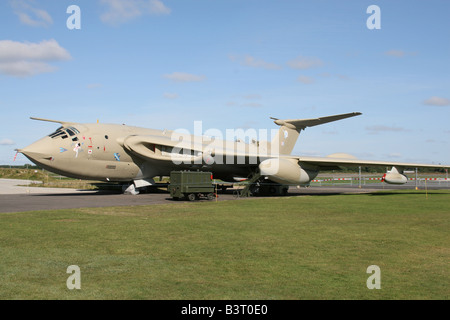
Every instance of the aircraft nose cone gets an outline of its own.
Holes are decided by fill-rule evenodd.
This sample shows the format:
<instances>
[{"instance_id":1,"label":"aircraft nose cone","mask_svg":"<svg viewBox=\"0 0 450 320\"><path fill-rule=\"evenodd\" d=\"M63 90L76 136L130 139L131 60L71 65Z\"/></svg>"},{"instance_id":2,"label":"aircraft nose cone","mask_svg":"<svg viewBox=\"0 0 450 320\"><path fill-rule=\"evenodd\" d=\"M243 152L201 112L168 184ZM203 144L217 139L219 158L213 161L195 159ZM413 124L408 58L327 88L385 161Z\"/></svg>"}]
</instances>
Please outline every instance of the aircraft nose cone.
<instances>
[{"instance_id":1,"label":"aircraft nose cone","mask_svg":"<svg viewBox=\"0 0 450 320\"><path fill-rule=\"evenodd\" d=\"M46 137L22 149L20 149L17 151L23 154L33 162L36 163L40 163L44 160L51 160L52 156L51 155L50 148L51 144L47 137Z\"/></svg>"}]
</instances>

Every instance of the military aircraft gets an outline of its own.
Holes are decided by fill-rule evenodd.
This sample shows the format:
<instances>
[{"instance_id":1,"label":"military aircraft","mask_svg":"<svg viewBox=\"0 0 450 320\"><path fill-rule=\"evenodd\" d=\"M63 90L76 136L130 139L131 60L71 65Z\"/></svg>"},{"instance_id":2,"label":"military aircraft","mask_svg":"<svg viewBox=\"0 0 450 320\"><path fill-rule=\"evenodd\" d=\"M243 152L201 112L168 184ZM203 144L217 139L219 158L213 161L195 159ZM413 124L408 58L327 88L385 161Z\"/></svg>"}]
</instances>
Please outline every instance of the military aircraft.
<instances>
[{"instance_id":1,"label":"military aircraft","mask_svg":"<svg viewBox=\"0 0 450 320\"><path fill-rule=\"evenodd\" d=\"M322 170L336 170L343 167L368 166L393 166L392 170L383 176L383 181L392 184L403 184L408 181L403 172L406 168L449 168L449 166L383 161L360 160L346 154L335 154L325 157L295 156L291 154L301 131L307 128L360 115L359 112L348 113L311 119L291 119L283 120L272 118L279 128L271 142L254 140L247 142L239 140L231 141L223 139L180 133L176 131L148 129L124 125L95 123L86 124L37 118L30 119L58 123L62 125L54 132L23 149L17 150L37 165L52 172L74 178L124 183L126 193L137 194L139 189L156 184L153 177L162 176L169 176L172 170L199 170L212 172L215 178L225 181L233 181L238 178L248 179L251 184L268 181L284 185L308 185Z\"/></svg>"}]
</instances>

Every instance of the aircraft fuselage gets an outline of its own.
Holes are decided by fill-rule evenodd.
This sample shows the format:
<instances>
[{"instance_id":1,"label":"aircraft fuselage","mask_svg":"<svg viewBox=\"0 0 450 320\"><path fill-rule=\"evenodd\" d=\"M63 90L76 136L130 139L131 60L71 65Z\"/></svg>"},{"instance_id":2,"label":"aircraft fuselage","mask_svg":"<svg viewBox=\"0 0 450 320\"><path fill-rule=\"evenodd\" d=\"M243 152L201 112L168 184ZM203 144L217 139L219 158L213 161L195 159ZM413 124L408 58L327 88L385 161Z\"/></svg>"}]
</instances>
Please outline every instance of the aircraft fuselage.
<instances>
[{"instance_id":1,"label":"aircraft fuselage","mask_svg":"<svg viewBox=\"0 0 450 320\"><path fill-rule=\"evenodd\" d=\"M160 137L165 137L165 143L170 142L175 145L178 141L171 141L170 131L149 129L117 124L77 124L64 125L51 134L20 150L18 150L36 164L45 169L62 175L78 179L96 180L114 182L128 182L142 179L149 180L156 176L168 176L172 170L204 168L204 163L196 164L174 163L171 156L172 146L158 144ZM233 165L231 170L226 164L219 165L215 164L208 166L208 170L218 173L218 177L231 178L231 173L245 176L250 172L246 166ZM156 140L145 145L146 151L154 156L144 159L138 156L130 150L133 137L149 137Z\"/></svg>"}]
</instances>

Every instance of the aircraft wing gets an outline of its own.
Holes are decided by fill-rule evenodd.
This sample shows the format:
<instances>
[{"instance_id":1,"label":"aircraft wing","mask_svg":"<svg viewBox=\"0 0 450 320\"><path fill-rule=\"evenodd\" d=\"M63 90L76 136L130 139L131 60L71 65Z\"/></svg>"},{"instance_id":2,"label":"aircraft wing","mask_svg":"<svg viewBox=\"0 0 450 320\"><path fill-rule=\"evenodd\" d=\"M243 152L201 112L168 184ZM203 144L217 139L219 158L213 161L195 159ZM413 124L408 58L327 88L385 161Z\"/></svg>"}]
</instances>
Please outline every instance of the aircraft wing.
<instances>
[{"instance_id":1,"label":"aircraft wing","mask_svg":"<svg viewBox=\"0 0 450 320\"><path fill-rule=\"evenodd\" d=\"M172 140L169 134L162 136L153 136L149 135L143 136L135 135L129 136L118 142L123 146L140 157L147 160L157 160L168 161L187 160L187 158L180 155L181 157L170 155L170 150L166 153L156 150L154 145L164 146L170 148L184 148L194 151L191 160L197 160L203 157L202 153L209 153L205 145L192 143L191 139ZM394 166L398 168L441 168L448 169L450 166L431 164L410 163L386 161L362 160L346 154L335 154L325 157L279 155L274 157L280 158L293 159L299 162L300 166L305 167L310 167L319 170L338 170L344 167L354 167L358 166L371 167L379 167ZM242 163L246 163L252 166L257 166L259 162L272 157L268 155L263 156L254 150L249 150L249 144L243 144L241 149L238 144L234 143L231 149L224 148L221 151L212 149L212 156L217 156L217 159L226 159L231 156L236 159L232 162L236 164ZM239 157L242 161L235 161Z\"/></svg>"},{"instance_id":2,"label":"aircraft wing","mask_svg":"<svg viewBox=\"0 0 450 320\"><path fill-rule=\"evenodd\" d=\"M166 147L171 148L177 147L182 148L191 148L192 146L189 139L178 141L171 139L170 135L132 135L127 137L126 137L119 140L118 143L126 149L132 152L138 156L146 160L155 160L170 161L176 159L176 157L172 157L169 155L165 154L156 148L157 145ZM201 147L200 147L198 151L201 151Z\"/></svg>"},{"instance_id":3,"label":"aircraft wing","mask_svg":"<svg viewBox=\"0 0 450 320\"><path fill-rule=\"evenodd\" d=\"M320 170L335 170L339 169L343 167L354 167L358 166L371 167L379 167L394 166L398 168L438 168L449 169L450 167L445 165L427 164L411 163L397 162L385 161L363 160L354 158L346 157L331 157L333 156L325 157L317 157L299 156L294 158L299 161L301 166L311 166L315 167Z\"/></svg>"},{"instance_id":4,"label":"aircraft wing","mask_svg":"<svg viewBox=\"0 0 450 320\"><path fill-rule=\"evenodd\" d=\"M213 143L205 143L200 138L197 142L194 137L186 135L181 135L174 139L169 132L162 135L132 135L118 140L118 143L126 149L143 159L148 160L168 161L177 162L191 161L195 163L212 160L212 156L225 161L225 159L233 159L232 163L241 164L247 164L250 166L256 166L259 155L256 150L256 148L244 143L232 142L228 149L221 139L218 144L219 148L215 148ZM183 153L188 150L188 154Z\"/></svg>"}]
</instances>

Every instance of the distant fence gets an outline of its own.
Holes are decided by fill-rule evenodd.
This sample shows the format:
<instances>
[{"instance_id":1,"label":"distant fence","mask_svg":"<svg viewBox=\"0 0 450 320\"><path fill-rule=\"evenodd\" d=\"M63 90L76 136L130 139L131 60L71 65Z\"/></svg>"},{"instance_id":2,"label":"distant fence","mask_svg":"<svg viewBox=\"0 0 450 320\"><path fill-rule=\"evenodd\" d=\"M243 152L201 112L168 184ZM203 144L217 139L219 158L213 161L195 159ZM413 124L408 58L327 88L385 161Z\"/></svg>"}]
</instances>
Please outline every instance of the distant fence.
<instances>
[{"instance_id":1,"label":"distant fence","mask_svg":"<svg viewBox=\"0 0 450 320\"><path fill-rule=\"evenodd\" d=\"M346 177L344 178L337 178L317 179L310 181L313 183L317 183L321 186L323 182L326 185L341 185L345 184L352 185L360 185L359 177ZM434 183L450 185L450 178L417 178L417 185L421 185L426 183L426 181L430 181ZM381 182L382 178L380 177L361 177L361 185L366 185L366 182L370 183L377 182ZM416 181L416 178L408 178L408 181Z\"/></svg>"}]
</instances>

